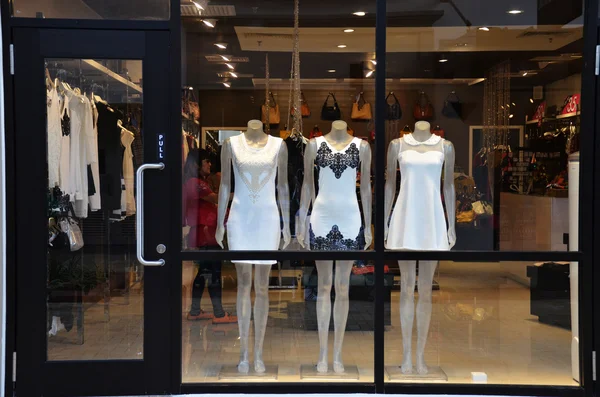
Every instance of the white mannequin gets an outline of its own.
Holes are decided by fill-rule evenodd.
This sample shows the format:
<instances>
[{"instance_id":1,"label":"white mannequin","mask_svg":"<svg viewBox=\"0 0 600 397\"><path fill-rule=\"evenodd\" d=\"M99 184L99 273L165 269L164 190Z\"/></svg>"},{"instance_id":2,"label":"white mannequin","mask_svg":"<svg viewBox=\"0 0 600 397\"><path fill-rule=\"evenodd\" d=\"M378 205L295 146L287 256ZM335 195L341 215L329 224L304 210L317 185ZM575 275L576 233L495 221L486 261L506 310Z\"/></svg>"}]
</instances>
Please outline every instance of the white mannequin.
<instances>
[{"instance_id":1,"label":"white mannequin","mask_svg":"<svg viewBox=\"0 0 600 397\"><path fill-rule=\"evenodd\" d=\"M416 373L423 375L429 373L423 356L429 329L432 307L432 282L437 265L437 261L419 261L419 271L418 286L419 298L416 309L417 325L417 332ZM400 314L403 343L403 359L401 369L404 374L413 374L412 355L412 331L415 314L414 291L416 280L416 261L399 261L401 277ZM455 223L455 213L456 199L454 183L454 171L455 153L451 141L444 140L444 149L443 190L448 226L448 239L450 250L456 242ZM385 219L389 219L395 198L397 177L396 173L401 137L391 142L388 150L387 173L385 189ZM420 121L415 124L415 129L412 135L418 142L425 142L431 138L430 124L425 121ZM414 149L423 152L434 150L431 146L421 145ZM387 240L389 228L388 222L385 222L385 239Z\"/></svg>"},{"instance_id":2,"label":"white mannequin","mask_svg":"<svg viewBox=\"0 0 600 397\"><path fill-rule=\"evenodd\" d=\"M342 354L342 348L349 307L349 287L350 275L353 261L336 261L335 284L334 323L334 339L333 368L336 373L344 373ZM317 315L319 332L320 352L316 371L322 373L328 372L328 338L331 313L331 295L333 268L333 261L316 261L318 273ZM309 244L305 239L309 205L315 201L314 176L314 164L318 148L315 139L311 139L306 149L304 157L304 180L303 184L297 238L302 247ZM363 140L359 149L359 155L361 167L361 183L360 188L364 220L365 250L369 247L372 241L371 224L371 205L372 201L370 177L371 153L369 144ZM348 145L353 138L347 131L347 123L341 120L332 122L332 130L326 136L327 142L337 150L341 150Z\"/></svg>"},{"instance_id":3,"label":"white mannequin","mask_svg":"<svg viewBox=\"0 0 600 397\"><path fill-rule=\"evenodd\" d=\"M240 360L238 366L238 372L245 374L249 373L249 353L248 342L251 314L252 263L236 263L238 289L236 305L240 337ZM254 356L254 370L258 373L265 373L265 366L262 356L264 339L268 315L269 304L268 287L271 265L255 264L254 287L255 291L254 314L255 337ZM225 231L225 218L230 198L232 172L231 174L232 154L231 144L228 138L223 145L221 157L222 172L218 204L218 220L216 234L216 240L222 248ZM287 146L282 144L278 155L277 174L277 186L278 204L284 223L282 232L284 241L283 249L289 244L291 239L289 224L289 193L287 171ZM263 123L258 120L250 120L245 134L245 138L248 145L253 148L262 148L268 143L268 135L263 132Z\"/></svg>"}]
</instances>

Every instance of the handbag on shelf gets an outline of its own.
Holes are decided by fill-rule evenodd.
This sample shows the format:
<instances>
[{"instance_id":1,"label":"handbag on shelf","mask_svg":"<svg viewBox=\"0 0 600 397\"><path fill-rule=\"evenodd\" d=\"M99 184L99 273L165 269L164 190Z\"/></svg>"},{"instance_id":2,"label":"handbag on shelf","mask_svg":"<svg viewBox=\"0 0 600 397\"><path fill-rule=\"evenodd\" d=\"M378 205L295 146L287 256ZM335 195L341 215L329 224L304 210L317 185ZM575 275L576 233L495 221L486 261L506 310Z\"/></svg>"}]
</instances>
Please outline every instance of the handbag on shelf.
<instances>
[{"instance_id":1,"label":"handbag on shelf","mask_svg":"<svg viewBox=\"0 0 600 397\"><path fill-rule=\"evenodd\" d=\"M333 93L329 93L323 105L321 112L321 120L334 121L341 119L341 112L338 104L334 94ZM333 104L331 107L328 103L329 97L333 97Z\"/></svg>"},{"instance_id":2,"label":"handbag on shelf","mask_svg":"<svg viewBox=\"0 0 600 397\"><path fill-rule=\"evenodd\" d=\"M80 228L77 222L74 218L68 216L66 217L62 217L59 221L59 225L62 232L66 234L69 241L70 251L74 252L80 250L84 245L83 236Z\"/></svg>"},{"instance_id":3,"label":"handbag on shelf","mask_svg":"<svg viewBox=\"0 0 600 397\"><path fill-rule=\"evenodd\" d=\"M416 120L419 121L425 120L429 120L433 118L433 107L430 102L425 92L421 91L419 95L419 98L417 102L414 107L413 115Z\"/></svg>"},{"instance_id":4,"label":"handbag on shelf","mask_svg":"<svg viewBox=\"0 0 600 397\"><path fill-rule=\"evenodd\" d=\"M397 98L394 93L395 92L390 92L386 98L386 120L398 120L402 118L402 110L399 102ZM388 101L391 95L394 100L394 102L390 104Z\"/></svg>"},{"instance_id":5,"label":"handbag on shelf","mask_svg":"<svg viewBox=\"0 0 600 397\"><path fill-rule=\"evenodd\" d=\"M352 108L351 117L352 120L371 120L372 118L371 106L364 98L363 92L361 92L357 95L356 100L353 104Z\"/></svg>"},{"instance_id":6,"label":"handbag on shelf","mask_svg":"<svg viewBox=\"0 0 600 397\"><path fill-rule=\"evenodd\" d=\"M306 118L310 117L311 113L311 112L303 92L301 92L301 117ZM292 106L290 113L293 117L294 113L294 108Z\"/></svg>"},{"instance_id":7,"label":"handbag on shelf","mask_svg":"<svg viewBox=\"0 0 600 397\"><path fill-rule=\"evenodd\" d=\"M442 114L448 118L461 119L462 115L462 105L455 91L452 91L447 97L444 103L444 106L442 110Z\"/></svg>"},{"instance_id":8,"label":"handbag on shelf","mask_svg":"<svg viewBox=\"0 0 600 397\"><path fill-rule=\"evenodd\" d=\"M275 125L280 123L280 113L279 106L276 102L272 92L269 92L269 97L265 99L265 104L261 105L261 110L262 120L263 124ZM269 104L268 115L267 114L267 103Z\"/></svg>"},{"instance_id":9,"label":"handbag on shelf","mask_svg":"<svg viewBox=\"0 0 600 397\"><path fill-rule=\"evenodd\" d=\"M323 134L319 127L316 125L315 125L310 134L309 138L311 139L316 137L323 136Z\"/></svg>"}]
</instances>

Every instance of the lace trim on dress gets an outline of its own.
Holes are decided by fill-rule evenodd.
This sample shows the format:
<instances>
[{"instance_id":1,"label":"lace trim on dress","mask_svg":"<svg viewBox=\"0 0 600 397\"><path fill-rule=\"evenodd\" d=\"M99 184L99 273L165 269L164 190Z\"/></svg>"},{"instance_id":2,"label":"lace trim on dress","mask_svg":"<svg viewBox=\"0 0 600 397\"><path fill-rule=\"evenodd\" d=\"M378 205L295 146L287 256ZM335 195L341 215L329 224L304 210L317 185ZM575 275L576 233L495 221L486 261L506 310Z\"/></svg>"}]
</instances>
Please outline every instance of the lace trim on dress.
<instances>
[{"instance_id":1,"label":"lace trim on dress","mask_svg":"<svg viewBox=\"0 0 600 397\"><path fill-rule=\"evenodd\" d=\"M364 236L364 227L361 226L358 236L354 239L345 239L337 225L333 225L332 229L325 237L319 236L315 236L311 225L309 228L309 234L311 250L338 251L353 250L362 250L366 244Z\"/></svg>"},{"instance_id":2,"label":"lace trim on dress","mask_svg":"<svg viewBox=\"0 0 600 397\"><path fill-rule=\"evenodd\" d=\"M272 158L266 158L263 154L259 155L251 151L243 144L237 146L242 152L243 159L233 156L234 160L233 162L238 174L248 189L250 201L254 204L259 201L261 191L270 180L270 176L274 173L276 169L273 165ZM250 181L245 174L246 172L250 174ZM275 152L272 157L277 156L278 152ZM268 145L271 143L269 139Z\"/></svg>"},{"instance_id":3,"label":"lace trim on dress","mask_svg":"<svg viewBox=\"0 0 600 397\"><path fill-rule=\"evenodd\" d=\"M402 137L405 143L406 143L413 146L418 146L424 144L424 145L428 145L430 146L435 145L441 141L442 139L440 136L433 134L430 138L425 141L422 142L418 141L414 138L412 133L410 134L406 134Z\"/></svg>"},{"instance_id":4,"label":"lace trim on dress","mask_svg":"<svg viewBox=\"0 0 600 397\"><path fill-rule=\"evenodd\" d=\"M322 168L330 167L337 179L340 179L344 171L348 168L357 168L359 164L359 150L353 141L344 152L333 153L333 152L326 142L322 142L317 152L315 161L316 165Z\"/></svg>"}]
</instances>

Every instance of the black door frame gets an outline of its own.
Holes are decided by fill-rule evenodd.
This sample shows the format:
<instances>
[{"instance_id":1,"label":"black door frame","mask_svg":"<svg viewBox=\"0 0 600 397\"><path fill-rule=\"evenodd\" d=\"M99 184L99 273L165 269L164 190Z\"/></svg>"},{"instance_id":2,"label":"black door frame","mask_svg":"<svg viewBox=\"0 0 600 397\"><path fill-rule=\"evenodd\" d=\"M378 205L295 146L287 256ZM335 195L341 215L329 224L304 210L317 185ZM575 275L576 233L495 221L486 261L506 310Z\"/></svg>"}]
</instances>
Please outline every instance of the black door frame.
<instances>
[{"instance_id":1,"label":"black door frame","mask_svg":"<svg viewBox=\"0 0 600 397\"><path fill-rule=\"evenodd\" d=\"M383 327L375 327L375 382L370 384L245 384L182 384L181 365L181 261L210 256L219 259L231 259L240 254L228 252L213 253L181 252L181 217L177 215L171 223L169 240L166 244L170 253L167 266L172 265L168 278L170 285L168 290L148 291L148 298L154 295L158 304L170 306L169 329L153 348L170 351L169 368L149 367L145 374L150 377L159 375L168 378L168 386L149 389L140 393L208 393L213 392L280 393L342 393L346 392L526 395L555 396L591 396L595 387L592 377L592 354L599 339L594 335L600 328L600 316L594 314L594 309L600 306L600 290L595 292L593 286L600 286L600 272L593 270L600 248L594 247L595 236L600 236L600 211L596 210L596 190L600 188L600 159L593 155L600 152L600 139L595 138L600 122L595 115L600 111L599 90L594 70L596 44L600 41L598 29L598 0L585 0L584 53L585 64L582 76L582 137L583 141L580 201L580 252L436 252L427 254L427 259L468 261L545 260L580 261L580 296L581 366L583 387L506 386L496 385L406 385L388 384L384 382L383 366L384 360ZM22 174L17 175L14 125L16 120L13 99L16 94L10 72L8 43L13 43L16 28L71 29L122 31L161 31L170 32L169 40L170 52L169 57L170 77L163 82L169 101L168 131L180 131L180 125L181 45L179 0L171 0L171 21L114 21L15 19L9 17L9 0L1 0L3 28L3 40L7 142L7 248L7 293L8 299L6 364L7 376L6 393L12 395L12 353L16 347L17 316L15 296L23 291L15 291L17 276L15 257L19 251L14 231L20 220L14 217L17 199L14 188ZM376 261L376 324L383 324L382 296L384 259L423 259L423 253L396 253L383 251L383 242L377 239L375 252L320 253L312 252L301 254L308 259L367 259ZM386 0L377 0L376 56L378 63L378 72L376 76L376 100L382 104L385 98L386 18ZM172 134L178 139L167 139L168 161L173 164L180 163L181 157L179 134ZM265 257L282 260L296 257L298 253L290 252L265 253L251 252L243 255L249 259ZM375 191L381 197L383 190L384 162L377 159ZM175 215L181 213L181 190L175 182L170 207ZM22 384L35 383L39 372L18 372L19 393L23 393ZM72 394L83 395L82 390L96 374L88 371L77 382L81 389L71 390ZM173 182L181 179L181 167L169 167L164 171ZM382 210L378 204L374 218L376 231L381 229L384 218ZM377 110L376 131L384 131L383 106ZM129 394L124 382L107 394ZM385 153L384 140L377 140L376 153ZM145 143L146 154L153 155L156 146ZM109 365L116 368L127 363L108 362L97 365ZM70 390L62 390L48 395L68 394ZM25 353L19 348L19 367ZM147 185L153 183L149 172ZM154 247L149 241L145 247ZM77 361L73 367L81 365Z\"/></svg>"}]
</instances>

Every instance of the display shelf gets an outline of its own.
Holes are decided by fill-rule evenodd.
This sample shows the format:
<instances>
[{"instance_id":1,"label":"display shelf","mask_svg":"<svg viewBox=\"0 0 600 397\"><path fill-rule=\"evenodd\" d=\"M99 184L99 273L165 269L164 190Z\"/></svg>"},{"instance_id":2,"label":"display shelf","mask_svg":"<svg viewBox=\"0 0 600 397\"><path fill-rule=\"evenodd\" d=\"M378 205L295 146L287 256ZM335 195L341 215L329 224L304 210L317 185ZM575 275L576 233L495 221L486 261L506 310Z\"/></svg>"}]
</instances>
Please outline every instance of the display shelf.
<instances>
[{"instance_id":1,"label":"display shelf","mask_svg":"<svg viewBox=\"0 0 600 397\"><path fill-rule=\"evenodd\" d=\"M577 116L578 116L582 113L579 111L575 112L574 112L563 114L556 116L556 119L562 119L569 118Z\"/></svg>"}]
</instances>

